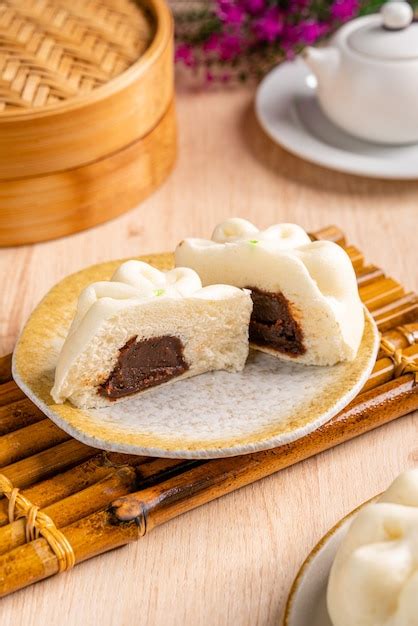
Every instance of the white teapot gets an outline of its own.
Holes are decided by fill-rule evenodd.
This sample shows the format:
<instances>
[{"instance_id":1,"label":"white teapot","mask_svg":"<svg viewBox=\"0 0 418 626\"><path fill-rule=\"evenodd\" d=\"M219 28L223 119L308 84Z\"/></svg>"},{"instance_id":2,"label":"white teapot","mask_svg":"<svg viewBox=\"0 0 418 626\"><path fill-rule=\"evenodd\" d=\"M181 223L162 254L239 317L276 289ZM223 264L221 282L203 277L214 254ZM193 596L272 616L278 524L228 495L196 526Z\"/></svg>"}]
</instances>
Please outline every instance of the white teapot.
<instances>
[{"instance_id":1,"label":"white teapot","mask_svg":"<svg viewBox=\"0 0 418 626\"><path fill-rule=\"evenodd\" d=\"M304 50L304 59L317 78L317 94L321 108L334 123L350 134L372 142L390 144L405 144L418 142L418 23L413 23L413 10L405 0L390 0L382 6L381 13L352 20L338 30L327 47L315 48L309 47Z\"/></svg>"}]
</instances>

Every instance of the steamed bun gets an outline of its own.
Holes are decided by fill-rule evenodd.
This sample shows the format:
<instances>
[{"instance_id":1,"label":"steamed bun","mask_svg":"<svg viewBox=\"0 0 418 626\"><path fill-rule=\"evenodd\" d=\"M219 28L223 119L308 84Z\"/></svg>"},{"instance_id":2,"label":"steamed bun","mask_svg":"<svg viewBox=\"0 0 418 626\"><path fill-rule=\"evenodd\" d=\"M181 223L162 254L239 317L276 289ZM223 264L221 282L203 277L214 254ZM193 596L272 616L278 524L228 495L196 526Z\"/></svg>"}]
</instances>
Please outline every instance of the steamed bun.
<instances>
[{"instance_id":1,"label":"steamed bun","mask_svg":"<svg viewBox=\"0 0 418 626\"><path fill-rule=\"evenodd\" d=\"M331 570L327 595L328 611L334 626L418 626L418 469L413 469L400 475L377 502L368 505L362 509L352 523L339 549Z\"/></svg>"}]
</instances>

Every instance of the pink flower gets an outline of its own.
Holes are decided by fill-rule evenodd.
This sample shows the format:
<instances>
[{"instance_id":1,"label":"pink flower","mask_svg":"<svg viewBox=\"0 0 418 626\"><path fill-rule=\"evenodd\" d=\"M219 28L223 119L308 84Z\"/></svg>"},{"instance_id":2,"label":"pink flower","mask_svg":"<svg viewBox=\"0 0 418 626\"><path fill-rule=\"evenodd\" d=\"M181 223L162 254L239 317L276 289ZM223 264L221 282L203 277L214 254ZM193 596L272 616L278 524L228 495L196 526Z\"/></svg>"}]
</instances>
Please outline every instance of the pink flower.
<instances>
[{"instance_id":1,"label":"pink flower","mask_svg":"<svg viewBox=\"0 0 418 626\"><path fill-rule=\"evenodd\" d=\"M253 29L257 37L261 41L272 42L283 32L283 21L281 16L277 7L270 7L265 12L263 16L255 20L254 23Z\"/></svg>"},{"instance_id":2,"label":"pink flower","mask_svg":"<svg viewBox=\"0 0 418 626\"><path fill-rule=\"evenodd\" d=\"M342 21L346 21L353 17L358 11L359 7L359 0L335 0L331 7L331 14L333 18Z\"/></svg>"},{"instance_id":3,"label":"pink flower","mask_svg":"<svg viewBox=\"0 0 418 626\"><path fill-rule=\"evenodd\" d=\"M202 47L204 52L211 52L216 50L219 46L219 42L220 38L218 34L212 34L208 39L206 42L204 42Z\"/></svg>"},{"instance_id":4,"label":"pink flower","mask_svg":"<svg viewBox=\"0 0 418 626\"><path fill-rule=\"evenodd\" d=\"M177 45L175 52L175 61L180 62L189 67L192 67L195 63L193 48L189 44L184 43Z\"/></svg>"},{"instance_id":5,"label":"pink flower","mask_svg":"<svg viewBox=\"0 0 418 626\"><path fill-rule=\"evenodd\" d=\"M219 59L223 61L228 61L237 57L242 51L242 41L238 35L229 33L224 33L220 34L212 34L208 40L202 44L202 48L204 52L211 53L216 53Z\"/></svg>"},{"instance_id":6,"label":"pink flower","mask_svg":"<svg viewBox=\"0 0 418 626\"><path fill-rule=\"evenodd\" d=\"M189 18L185 19L182 10L176 28L176 37L179 42L175 55L176 61L190 67L201 67L207 82L221 83L230 79L230 75L222 75L219 70L230 70L232 76L239 80L244 80L248 76L258 76L277 59L292 58L298 54L303 46L313 44L340 24L355 16L361 7L369 5L358 0L331 0L327 2L317 2L313 0L212 0L208 9L199 14L193 6L187 14Z\"/></svg>"},{"instance_id":7,"label":"pink flower","mask_svg":"<svg viewBox=\"0 0 418 626\"><path fill-rule=\"evenodd\" d=\"M225 34L220 37L219 42L219 57L222 61L226 61L231 60L235 58L241 53L242 49L242 43L240 38L237 35Z\"/></svg>"},{"instance_id":8,"label":"pink flower","mask_svg":"<svg viewBox=\"0 0 418 626\"><path fill-rule=\"evenodd\" d=\"M265 0L244 0L243 5L248 12L253 15L261 12L265 7Z\"/></svg>"},{"instance_id":9,"label":"pink flower","mask_svg":"<svg viewBox=\"0 0 418 626\"><path fill-rule=\"evenodd\" d=\"M307 44L311 44L324 35L328 32L329 28L327 24L322 23L311 20L300 24L298 30L299 39L301 43Z\"/></svg>"},{"instance_id":10,"label":"pink flower","mask_svg":"<svg viewBox=\"0 0 418 626\"><path fill-rule=\"evenodd\" d=\"M310 6L311 0L290 0L289 5L289 11L292 13L298 13L303 9L305 9Z\"/></svg>"},{"instance_id":11,"label":"pink flower","mask_svg":"<svg viewBox=\"0 0 418 626\"><path fill-rule=\"evenodd\" d=\"M281 35L281 46L284 52L286 59L294 59L296 55L295 50L300 38L297 25L285 25L285 26Z\"/></svg>"},{"instance_id":12,"label":"pink flower","mask_svg":"<svg viewBox=\"0 0 418 626\"><path fill-rule=\"evenodd\" d=\"M237 25L241 24L244 18L244 13L243 9L232 1L224 0L219 0L218 5L216 12L221 21L226 24L233 25Z\"/></svg>"}]
</instances>

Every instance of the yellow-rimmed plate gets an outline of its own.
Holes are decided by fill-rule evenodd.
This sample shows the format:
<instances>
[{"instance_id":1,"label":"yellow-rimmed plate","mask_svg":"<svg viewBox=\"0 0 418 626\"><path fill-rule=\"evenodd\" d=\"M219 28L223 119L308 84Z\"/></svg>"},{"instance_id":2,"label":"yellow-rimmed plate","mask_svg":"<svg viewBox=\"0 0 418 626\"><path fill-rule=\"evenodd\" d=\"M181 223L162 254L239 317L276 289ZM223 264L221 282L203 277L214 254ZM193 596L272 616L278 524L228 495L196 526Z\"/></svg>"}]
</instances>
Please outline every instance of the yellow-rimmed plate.
<instances>
[{"instance_id":1,"label":"yellow-rimmed plate","mask_svg":"<svg viewBox=\"0 0 418 626\"><path fill-rule=\"evenodd\" d=\"M89 445L108 450L141 455L194 459L233 456L272 448L295 440L311 432L326 422L347 405L361 390L374 366L379 345L379 334L370 314L365 310L365 331L356 361L329 367L312 367L281 361L259 352L251 352L245 369L242 373L213 372L171 384L103 409L80 410L68 403L56 405L50 395L56 362L73 316L80 291L93 281L108 280L122 260L92 266L67 277L51 290L32 313L17 343L13 357L13 374L17 383L36 405L61 428L77 439ZM162 270L171 269L174 257L167 253L139 258Z\"/></svg>"}]
</instances>

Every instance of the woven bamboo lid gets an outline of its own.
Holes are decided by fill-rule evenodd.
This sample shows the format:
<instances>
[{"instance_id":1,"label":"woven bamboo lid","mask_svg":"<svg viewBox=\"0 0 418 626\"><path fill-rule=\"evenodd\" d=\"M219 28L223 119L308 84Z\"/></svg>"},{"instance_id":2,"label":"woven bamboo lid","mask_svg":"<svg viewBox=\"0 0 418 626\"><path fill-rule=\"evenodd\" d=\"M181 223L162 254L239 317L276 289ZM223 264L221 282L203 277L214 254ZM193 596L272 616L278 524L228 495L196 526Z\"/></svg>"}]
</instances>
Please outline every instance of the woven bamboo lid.
<instances>
[{"instance_id":1,"label":"woven bamboo lid","mask_svg":"<svg viewBox=\"0 0 418 626\"><path fill-rule=\"evenodd\" d=\"M148 133L165 112L172 97L172 77L164 75L166 85L151 103L146 93L148 76L157 80L161 56L172 53L171 46L172 28L170 12L162 0L41 0L1 0L0 5L0 180L30 176L76 167L113 153Z\"/></svg>"},{"instance_id":2,"label":"woven bamboo lid","mask_svg":"<svg viewBox=\"0 0 418 626\"><path fill-rule=\"evenodd\" d=\"M4 0L0 6L0 114L4 116L13 113L22 113L42 107L59 107L61 103L85 95L124 71L138 59L148 47L152 38L152 24L142 8L130 0Z\"/></svg>"}]
</instances>

